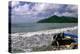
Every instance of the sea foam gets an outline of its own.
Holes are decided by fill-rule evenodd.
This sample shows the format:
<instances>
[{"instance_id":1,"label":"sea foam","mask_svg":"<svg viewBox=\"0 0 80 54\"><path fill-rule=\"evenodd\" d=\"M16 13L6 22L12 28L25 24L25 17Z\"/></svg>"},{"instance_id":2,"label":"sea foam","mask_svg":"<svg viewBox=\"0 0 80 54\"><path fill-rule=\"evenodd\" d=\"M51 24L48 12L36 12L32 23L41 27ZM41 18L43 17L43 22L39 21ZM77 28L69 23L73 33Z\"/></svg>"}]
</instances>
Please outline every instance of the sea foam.
<instances>
[{"instance_id":1,"label":"sea foam","mask_svg":"<svg viewBox=\"0 0 80 54\"><path fill-rule=\"evenodd\" d=\"M33 32L29 32L25 33L27 32L19 33L15 33L11 34L11 41L12 45L11 45L13 53L15 51L13 50L17 51L15 49L21 50L26 52L26 51L30 52L28 51L33 51L34 48L39 47L37 48L41 47L45 47L44 46L46 47L49 46L52 42L53 41L53 37L54 35L62 32L71 31L78 29L78 27L77 26L73 27L70 27L57 29L48 30L40 31Z\"/></svg>"},{"instance_id":2,"label":"sea foam","mask_svg":"<svg viewBox=\"0 0 80 54\"><path fill-rule=\"evenodd\" d=\"M73 27L62 28L56 29L46 30L33 32L29 32L25 33L27 32L17 33L13 33L9 35L14 36L21 36L26 37L30 37L36 34L36 35L47 34L53 34L58 33L65 32L69 30L70 31L77 29L79 28L76 26Z\"/></svg>"}]
</instances>

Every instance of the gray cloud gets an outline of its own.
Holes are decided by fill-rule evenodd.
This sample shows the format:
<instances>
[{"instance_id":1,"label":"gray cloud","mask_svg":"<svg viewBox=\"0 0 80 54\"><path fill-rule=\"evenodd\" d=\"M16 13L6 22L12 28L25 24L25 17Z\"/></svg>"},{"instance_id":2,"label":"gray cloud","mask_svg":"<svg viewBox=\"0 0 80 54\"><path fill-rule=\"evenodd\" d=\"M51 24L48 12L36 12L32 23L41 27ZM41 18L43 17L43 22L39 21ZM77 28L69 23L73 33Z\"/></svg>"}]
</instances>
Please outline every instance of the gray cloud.
<instances>
[{"instance_id":1,"label":"gray cloud","mask_svg":"<svg viewBox=\"0 0 80 54\"><path fill-rule=\"evenodd\" d=\"M44 3L39 3L25 2L26 3L22 2L16 1L18 2L12 2L12 22L34 22L39 20L42 19L46 18L53 15L62 16L67 16L74 17L78 17L78 10L76 9L78 9L77 5L65 4L58 4Z\"/></svg>"}]
</instances>

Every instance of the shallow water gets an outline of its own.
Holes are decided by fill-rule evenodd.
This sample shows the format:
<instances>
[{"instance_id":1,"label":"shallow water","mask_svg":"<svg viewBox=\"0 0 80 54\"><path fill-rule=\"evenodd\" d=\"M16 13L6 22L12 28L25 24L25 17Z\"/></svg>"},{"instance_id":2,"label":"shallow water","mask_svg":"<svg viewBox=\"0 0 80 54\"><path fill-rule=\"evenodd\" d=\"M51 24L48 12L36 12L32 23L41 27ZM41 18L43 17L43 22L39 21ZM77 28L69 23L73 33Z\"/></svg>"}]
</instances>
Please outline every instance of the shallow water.
<instances>
[{"instance_id":1,"label":"shallow water","mask_svg":"<svg viewBox=\"0 0 80 54\"><path fill-rule=\"evenodd\" d=\"M20 32L31 32L43 30L47 30L52 29L61 28L70 27L77 26L77 23L15 23L17 24L12 24L11 29L12 34L13 33Z\"/></svg>"}]
</instances>

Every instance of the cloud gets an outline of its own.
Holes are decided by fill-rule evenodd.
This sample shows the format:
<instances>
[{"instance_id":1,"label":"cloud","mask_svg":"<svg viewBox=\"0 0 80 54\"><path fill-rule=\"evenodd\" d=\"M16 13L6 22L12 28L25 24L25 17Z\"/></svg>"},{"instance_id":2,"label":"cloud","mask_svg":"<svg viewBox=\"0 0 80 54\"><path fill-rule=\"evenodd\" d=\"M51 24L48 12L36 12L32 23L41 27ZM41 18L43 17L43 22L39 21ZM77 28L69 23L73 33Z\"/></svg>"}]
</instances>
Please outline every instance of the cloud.
<instances>
[{"instance_id":1,"label":"cloud","mask_svg":"<svg viewBox=\"0 0 80 54\"><path fill-rule=\"evenodd\" d=\"M21 15L25 14L29 14L30 13L29 10L29 5L25 4L25 5L17 7L16 7L11 11L14 12L16 14L21 14Z\"/></svg>"},{"instance_id":2,"label":"cloud","mask_svg":"<svg viewBox=\"0 0 80 54\"><path fill-rule=\"evenodd\" d=\"M13 10L12 11L16 13L17 11L17 14L37 14L42 12L46 12L51 9L55 10L55 9L59 7L59 5L56 5L44 3L34 3L34 6L31 6L32 5L25 3L27 4L22 5L24 6L20 6L13 8ZM17 6L16 3L15 5ZM29 8L31 7L31 9ZM18 5L19 5L19 4L18 3Z\"/></svg>"},{"instance_id":3,"label":"cloud","mask_svg":"<svg viewBox=\"0 0 80 54\"><path fill-rule=\"evenodd\" d=\"M18 1L17 1L11 1L11 4L12 8L20 4L19 3Z\"/></svg>"},{"instance_id":4,"label":"cloud","mask_svg":"<svg viewBox=\"0 0 80 54\"><path fill-rule=\"evenodd\" d=\"M53 15L62 16L68 16L73 17L77 17L78 13L77 9L78 9L77 5L73 5L63 4L59 4L45 3L40 3L28 2L23 3L25 2L12 2L12 7L15 7L13 8L12 9L12 16L15 16L11 18L14 18L14 22L16 17L20 19L18 20L22 19L21 20L23 19L24 22L26 20L27 22L31 21L30 22L38 21L38 20L46 18ZM22 17L19 17L20 16Z\"/></svg>"}]
</instances>

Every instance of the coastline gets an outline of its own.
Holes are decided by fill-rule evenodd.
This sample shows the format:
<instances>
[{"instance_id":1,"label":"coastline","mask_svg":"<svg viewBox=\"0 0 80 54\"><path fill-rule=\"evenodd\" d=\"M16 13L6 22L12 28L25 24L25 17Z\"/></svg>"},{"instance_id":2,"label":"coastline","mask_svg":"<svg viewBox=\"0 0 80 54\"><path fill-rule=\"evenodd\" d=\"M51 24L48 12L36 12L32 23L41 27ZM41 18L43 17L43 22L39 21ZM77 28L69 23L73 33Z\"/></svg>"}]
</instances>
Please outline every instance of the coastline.
<instances>
[{"instance_id":1,"label":"coastline","mask_svg":"<svg viewBox=\"0 0 80 54\"><path fill-rule=\"evenodd\" d=\"M17 33L11 34L12 47L11 45L12 49L13 52L17 50L14 49L18 49L24 52L28 52L35 51L36 47L41 48L44 46L47 47L51 44L53 40L53 36L56 34L66 32L64 33L68 33L68 32L73 34L73 32L76 32L76 34L78 33L75 31L77 31L78 27L76 25L75 27L71 27L70 29L70 27L59 29L48 30L42 31L33 32L23 33ZM42 50L43 50L43 49L42 48Z\"/></svg>"},{"instance_id":2,"label":"coastline","mask_svg":"<svg viewBox=\"0 0 80 54\"><path fill-rule=\"evenodd\" d=\"M78 30L77 32L78 28L79 27L75 26L73 27L61 28L57 29L45 30L32 32L29 32L25 33L27 32L15 33L10 34L10 36L19 36L20 35L21 37L21 34L24 38L24 36L28 37L32 36L36 34L40 35L41 34L54 34L63 32L68 33L73 33L77 34ZM26 36L27 35L29 36Z\"/></svg>"}]
</instances>

